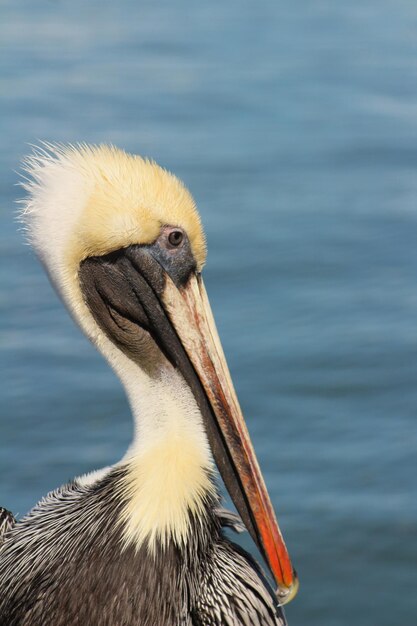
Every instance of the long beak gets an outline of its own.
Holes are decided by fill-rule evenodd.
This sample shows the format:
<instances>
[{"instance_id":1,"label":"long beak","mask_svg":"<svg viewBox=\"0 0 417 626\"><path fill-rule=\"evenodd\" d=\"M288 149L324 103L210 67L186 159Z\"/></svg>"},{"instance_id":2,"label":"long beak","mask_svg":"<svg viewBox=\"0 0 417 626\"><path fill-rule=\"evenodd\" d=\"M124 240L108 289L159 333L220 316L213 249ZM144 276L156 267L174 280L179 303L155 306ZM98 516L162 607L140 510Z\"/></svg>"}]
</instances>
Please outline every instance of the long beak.
<instances>
[{"instance_id":1,"label":"long beak","mask_svg":"<svg viewBox=\"0 0 417 626\"><path fill-rule=\"evenodd\" d=\"M278 586L277 594L281 604L286 604L297 594L298 581L275 516L274 512L236 395L216 328L203 282L200 275L192 274L185 286L177 287L167 274L162 296L163 305L192 364L210 403L214 417L217 434L212 447L215 460L227 488L242 519L265 559Z\"/></svg>"},{"instance_id":2,"label":"long beak","mask_svg":"<svg viewBox=\"0 0 417 626\"><path fill-rule=\"evenodd\" d=\"M160 250L151 246L131 246L116 254L86 259L80 267L79 276L84 296L97 322L114 342L134 360L137 353L132 348L135 344L137 325L148 332L174 367L178 367L193 392L200 409L213 455L226 487L244 523L269 567L278 587L277 594L280 605L289 602L297 593L298 581L277 522L233 386L201 277L193 271L182 278L169 273L160 258ZM123 318L129 322L119 323Z\"/></svg>"}]
</instances>

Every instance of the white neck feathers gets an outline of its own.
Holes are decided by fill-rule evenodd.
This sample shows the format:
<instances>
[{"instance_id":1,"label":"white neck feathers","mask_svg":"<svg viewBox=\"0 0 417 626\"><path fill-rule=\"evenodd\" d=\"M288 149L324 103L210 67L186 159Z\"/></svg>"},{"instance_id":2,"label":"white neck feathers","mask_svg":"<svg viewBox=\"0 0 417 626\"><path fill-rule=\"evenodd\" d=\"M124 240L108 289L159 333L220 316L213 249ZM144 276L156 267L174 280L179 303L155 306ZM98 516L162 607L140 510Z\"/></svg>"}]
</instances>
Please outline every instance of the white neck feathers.
<instances>
[{"instance_id":1,"label":"white neck feathers","mask_svg":"<svg viewBox=\"0 0 417 626\"><path fill-rule=\"evenodd\" d=\"M124 379L136 424L135 438L122 463L126 464L128 471L123 486L123 496L126 503L121 516L125 543L140 547L145 541L152 552L157 542L163 547L170 538L178 545L183 545L187 539L191 515L202 515L206 499L215 492L211 478L213 470L213 461L197 404L190 390L180 375L170 367L156 379L151 379L141 372L141 381L136 377L131 378L132 370Z\"/></svg>"}]
</instances>

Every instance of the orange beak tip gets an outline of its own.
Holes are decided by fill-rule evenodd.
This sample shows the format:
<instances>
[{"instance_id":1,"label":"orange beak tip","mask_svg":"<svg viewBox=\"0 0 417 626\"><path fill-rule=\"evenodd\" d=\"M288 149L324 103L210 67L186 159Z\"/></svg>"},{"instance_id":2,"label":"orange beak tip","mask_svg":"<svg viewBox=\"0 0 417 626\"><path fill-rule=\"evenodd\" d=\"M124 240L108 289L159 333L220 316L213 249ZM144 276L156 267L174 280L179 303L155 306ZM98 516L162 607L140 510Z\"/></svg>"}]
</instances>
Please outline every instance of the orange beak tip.
<instances>
[{"instance_id":1,"label":"orange beak tip","mask_svg":"<svg viewBox=\"0 0 417 626\"><path fill-rule=\"evenodd\" d=\"M297 574L295 570L293 570L293 579L289 587L283 584L278 586L276 593L277 597L279 601L279 606L282 606L292 601L297 594L299 587L299 580Z\"/></svg>"}]
</instances>

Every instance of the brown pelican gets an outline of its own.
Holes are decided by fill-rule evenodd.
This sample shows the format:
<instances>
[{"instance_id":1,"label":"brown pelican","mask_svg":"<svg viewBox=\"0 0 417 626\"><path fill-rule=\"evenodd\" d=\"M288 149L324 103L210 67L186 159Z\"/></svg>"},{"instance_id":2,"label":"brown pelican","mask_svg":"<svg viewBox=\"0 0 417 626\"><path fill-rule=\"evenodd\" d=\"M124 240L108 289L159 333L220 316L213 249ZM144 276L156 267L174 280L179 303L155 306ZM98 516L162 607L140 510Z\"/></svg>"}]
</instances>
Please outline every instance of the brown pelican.
<instances>
[{"instance_id":1,"label":"brown pelican","mask_svg":"<svg viewBox=\"0 0 417 626\"><path fill-rule=\"evenodd\" d=\"M81 145L40 150L26 162L28 198L21 213L32 243L74 319L110 363L126 389L135 421L135 438L123 459L115 465L80 477L50 493L17 523L5 509L1 515L0 584L0 623L12 626L106 625L111 626L266 626L286 624L281 607L295 595L298 584L267 492L228 371L201 276L206 254L205 239L195 204L189 192L177 178L154 163L111 147ZM258 547L278 588L275 593L254 559L224 535L224 526L240 527L238 517L219 508L219 496L214 477L214 461L245 526Z\"/></svg>"}]
</instances>

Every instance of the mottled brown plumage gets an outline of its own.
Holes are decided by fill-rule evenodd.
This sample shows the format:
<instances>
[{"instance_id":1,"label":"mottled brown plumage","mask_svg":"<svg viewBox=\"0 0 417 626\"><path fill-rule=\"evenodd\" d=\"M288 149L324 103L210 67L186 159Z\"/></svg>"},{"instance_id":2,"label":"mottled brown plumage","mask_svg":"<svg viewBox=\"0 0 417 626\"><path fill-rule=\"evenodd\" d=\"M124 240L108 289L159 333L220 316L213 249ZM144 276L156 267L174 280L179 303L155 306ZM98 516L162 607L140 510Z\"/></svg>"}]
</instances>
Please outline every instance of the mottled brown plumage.
<instances>
[{"instance_id":1,"label":"mottled brown plumage","mask_svg":"<svg viewBox=\"0 0 417 626\"><path fill-rule=\"evenodd\" d=\"M203 516L191 520L192 529L188 545L180 548L172 542L150 554L145 544L137 551L132 545L122 550L122 532L117 519L124 502L121 495L126 469L121 467L113 470L90 486L84 487L75 481L48 495L8 533L6 541L0 553L0 623L9 626L69 626L75 624L106 626L217 626L231 625L276 626L286 623L275 598L260 570L251 557L225 537L221 524L239 525L231 516L216 510L217 501L213 498L206 500Z\"/></svg>"}]
</instances>

